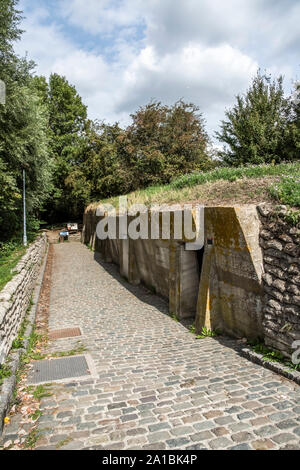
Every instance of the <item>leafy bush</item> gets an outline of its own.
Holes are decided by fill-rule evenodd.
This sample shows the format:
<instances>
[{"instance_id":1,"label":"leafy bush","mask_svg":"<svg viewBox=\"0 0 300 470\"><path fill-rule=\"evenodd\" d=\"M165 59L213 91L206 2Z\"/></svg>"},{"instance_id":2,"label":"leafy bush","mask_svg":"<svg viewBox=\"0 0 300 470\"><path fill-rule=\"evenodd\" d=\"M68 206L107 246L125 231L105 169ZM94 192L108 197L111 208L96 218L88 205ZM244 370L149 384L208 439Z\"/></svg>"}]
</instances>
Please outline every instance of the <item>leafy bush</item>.
<instances>
[{"instance_id":1,"label":"leafy bush","mask_svg":"<svg viewBox=\"0 0 300 470\"><path fill-rule=\"evenodd\" d=\"M287 176L283 177L279 183L272 185L269 189L270 194L279 201L284 204L294 207L300 207L300 174L292 176Z\"/></svg>"},{"instance_id":2,"label":"leafy bush","mask_svg":"<svg viewBox=\"0 0 300 470\"><path fill-rule=\"evenodd\" d=\"M0 242L0 265L2 260L6 257L7 257L20 247L20 242L15 239L8 242Z\"/></svg>"}]
</instances>

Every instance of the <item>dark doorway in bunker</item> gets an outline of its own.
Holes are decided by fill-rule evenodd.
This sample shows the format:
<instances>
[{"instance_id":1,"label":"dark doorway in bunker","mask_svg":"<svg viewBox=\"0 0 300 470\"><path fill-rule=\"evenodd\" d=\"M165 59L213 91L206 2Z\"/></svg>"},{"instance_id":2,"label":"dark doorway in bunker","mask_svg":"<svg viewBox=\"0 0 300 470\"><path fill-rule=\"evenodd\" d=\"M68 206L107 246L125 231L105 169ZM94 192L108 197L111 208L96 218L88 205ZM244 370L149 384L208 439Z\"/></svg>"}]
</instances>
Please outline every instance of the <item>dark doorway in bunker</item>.
<instances>
[{"instance_id":1,"label":"dark doorway in bunker","mask_svg":"<svg viewBox=\"0 0 300 470\"><path fill-rule=\"evenodd\" d=\"M184 325L188 327L194 324L196 316L199 290L204 254L204 247L199 250L190 250L185 248L182 254L181 273L181 296L180 319Z\"/></svg>"},{"instance_id":2,"label":"dark doorway in bunker","mask_svg":"<svg viewBox=\"0 0 300 470\"><path fill-rule=\"evenodd\" d=\"M204 247L201 249L196 251L197 257L198 268L199 280L199 285L200 283L201 276L202 270L202 268L204 256L204 252L205 248Z\"/></svg>"}]
</instances>

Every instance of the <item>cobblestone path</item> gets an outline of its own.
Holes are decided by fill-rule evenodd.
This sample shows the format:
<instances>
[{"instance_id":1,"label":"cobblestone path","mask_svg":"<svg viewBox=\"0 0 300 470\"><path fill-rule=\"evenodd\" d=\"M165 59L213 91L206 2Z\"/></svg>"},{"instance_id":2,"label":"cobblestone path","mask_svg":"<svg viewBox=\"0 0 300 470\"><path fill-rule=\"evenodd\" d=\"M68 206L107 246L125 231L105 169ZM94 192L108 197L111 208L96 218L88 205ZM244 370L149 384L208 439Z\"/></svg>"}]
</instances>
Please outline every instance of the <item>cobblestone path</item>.
<instances>
[{"instance_id":1,"label":"cobblestone path","mask_svg":"<svg viewBox=\"0 0 300 470\"><path fill-rule=\"evenodd\" d=\"M83 336L79 338L55 340L50 345L50 351L67 351L77 346L80 339L95 363L98 378L52 385L52 397L43 398L41 404L43 415L39 418L38 426L42 436L37 443L37 449L182 449L300 449L300 387L240 356L238 343L225 338L197 340L188 330L168 316L166 303L142 287L132 287L119 276L117 267L101 263L95 254L79 243L54 245L55 254L50 307L50 330L62 328L81 327ZM4 441L13 440L19 427L17 417L6 429Z\"/></svg>"}]
</instances>

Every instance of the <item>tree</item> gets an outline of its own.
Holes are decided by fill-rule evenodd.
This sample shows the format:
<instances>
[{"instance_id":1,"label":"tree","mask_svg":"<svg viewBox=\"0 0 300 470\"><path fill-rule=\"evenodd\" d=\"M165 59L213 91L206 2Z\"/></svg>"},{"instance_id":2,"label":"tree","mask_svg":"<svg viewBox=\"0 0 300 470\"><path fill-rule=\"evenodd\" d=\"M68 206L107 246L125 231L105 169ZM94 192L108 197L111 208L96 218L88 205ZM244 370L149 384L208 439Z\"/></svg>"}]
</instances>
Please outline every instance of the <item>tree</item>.
<instances>
[{"instance_id":1,"label":"tree","mask_svg":"<svg viewBox=\"0 0 300 470\"><path fill-rule=\"evenodd\" d=\"M211 164L211 160L207 150L208 142L208 137L205 131L203 119L196 106L179 101L170 107L163 105L159 102L151 102L132 115L132 124L124 130L119 127L118 123L111 125L89 121L85 128L85 147L81 153L82 160L75 165L65 181L70 190L74 201L78 198L88 201L88 195L93 201L122 194L126 194L134 190L152 185L166 183L176 176L195 170L199 171L209 168Z\"/></svg>"},{"instance_id":2,"label":"tree","mask_svg":"<svg viewBox=\"0 0 300 470\"><path fill-rule=\"evenodd\" d=\"M270 76L262 75L259 70L246 94L237 96L237 102L231 110L226 111L227 120L223 120L221 126L221 131L216 133L218 140L226 145L219 154L225 163L229 165L237 166L245 164L278 163L284 159L285 138L288 122L288 117L290 110L288 101L284 96L282 76L272 81Z\"/></svg>"},{"instance_id":3,"label":"tree","mask_svg":"<svg viewBox=\"0 0 300 470\"><path fill-rule=\"evenodd\" d=\"M212 164L208 149L209 139L205 127L205 122L200 112L199 114L199 108L192 103L186 103L181 100L173 105L169 110L164 131L164 146L161 151L166 155L167 160L166 177L168 181L176 176L196 171L204 171L209 169Z\"/></svg>"},{"instance_id":4,"label":"tree","mask_svg":"<svg viewBox=\"0 0 300 470\"><path fill-rule=\"evenodd\" d=\"M0 106L0 177L1 183L0 208L2 227L0 234L1 239L10 238L22 224L22 169L26 168L27 178L27 200L29 221L38 216L43 203L48 195L51 183L51 162L48 155L48 140L47 136L48 118L47 111L32 85L30 73L32 69L32 63L20 58L14 54L13 45L14 41L20 38L21 32L18 25L22 16L16 8L17 2L13 0L2 0L1 5L0 30L0 78L6 82L6 106Z\"/></svg>"},{"instance_id":5,"label":"tree","mask_svg":"<svg viewBox=\"0 0 300 470\"><path fill-rule=\"evenodd\" d=\"M87 177L91 184L91 198L94 199L109 197L128 192L131 182L131 171L127 172L122 159L122 137L124 132L116 122L114 125L108 125L103 123L96 122L90 123L89 130L87 134L88 144L84 166L84 170Z\"/></svg>"},{"instance_id":6,"label":"tree","mask_svg":"<svg viewBox=\"0 0 300 470\"><path fill-rule=\"evenodd\" d=\"M168 183L172 178L191 171L207 169L210 165L210 159L207 149L209 139L206 132L203 118L196 106L180 100L171 107L163 105L159 102L151 102L138 110L135 114L131 115L133 122L127 129L122 139L123 146L122 153L122 158L128 172L132 172L133 189L144 187L150 184L159 184Z\"/></svg>"},{"instance_id":7,"label":"tree","mask_svg":"<svg viewBox=\"0 0 300 470\"><path fill-rule=\"evenodd\" d=\"M78 204L78 207L83 207L92 200L97 200L117 195L127 193L130 186L130 175L123 166L120 149L123 147L119 139L124 133L117 123L113 125L107 125L103 123L88 121L86 127L84 145L81 152L82 160L77 165L73 167L65 182L70 192L70 197L74 204Z\"/></svg>"},{"instance_id":8,"label":"tree","mask_svg":"<svg viewBox=\"0 0 300 470\"><path fill-rule=\"evenodd\" d=\"M19 28L19 24L21 20L21 12L16 9L18 1L16 0L1 0L0 11L1 12L0 17L0 78L5 81L5 83L16 75L19 60L14 52L13 46L14 42L20 39L22 32Z\"/></svg>"},{"instance_id":9,"label":"tree","mask_svg":"<svg viewBox=\"0 0 300 470\"><path fill-rule=\"evenodd\" d=\"M295 89L293 94L290 100L290 106L291 112L289 116L289 121L288 126L286 130L284 152L287 160L300 160L300 84L295 82Z\"/></svg>"},{"instance_id":10,"label":"tree","mask_svg":"<svg viewBox=\"0 0 300 470\"><path fill-rule=\"evenodd\" d=\"M21 195L17 186L16 185L16 181L14 175L10 172L7 171L7 166L0 158L0 185L1 189L0 196L0 222L2 229L2 234L0 238L0 241L5 239L11 234L8 227L14 227L18 224L17 209L19 205L19 200L21 199Z\"/></svg>"},{"instance_id":11,"label":"tree","mask_svg":"<svg viewBox=\"0 0 300 470\"><path fill-rule=\"evenodd\" d=\"M85 141L86 139L85 132L87 124L87 110L74 86L68 83L67 79L57 74L51 74L48 84L45 78L41 77L36 77L34 83L35 89L45 104L47 104L49 115L49 129L48 133L50 141L50 151L54 162L53 175L53 191L47 205L47 217L53 221L56 219L63 219L66 217L78 217L83 209L82 205L73 199L74 195L71 189L70 182L73 181L69 177L73 170L83 162L86 145Z\"/></svg>"}]
</instances>

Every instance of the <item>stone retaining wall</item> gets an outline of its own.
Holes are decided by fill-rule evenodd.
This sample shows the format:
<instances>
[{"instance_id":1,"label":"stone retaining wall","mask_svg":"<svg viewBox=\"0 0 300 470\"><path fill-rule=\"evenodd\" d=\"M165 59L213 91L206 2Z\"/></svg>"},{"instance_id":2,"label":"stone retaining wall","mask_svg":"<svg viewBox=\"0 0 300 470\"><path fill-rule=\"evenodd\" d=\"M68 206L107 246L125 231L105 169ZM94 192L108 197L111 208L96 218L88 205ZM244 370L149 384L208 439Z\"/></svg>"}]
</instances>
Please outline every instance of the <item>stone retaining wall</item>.
<instances>
[{"instance_id":1,"label":"stone retaining wall","mask_svg":"<svg viewBox=\"0 0 300 470\"><path fill-rule=\"evenodd\" d=\"M290 358L293 351L292 346L293 342L300 339L300 228L291 226L285 219L286 210L283 206L279 212L267 206L258 206L262 227L260 234L260 244L262 248L264 265L263 286L264 290L263 307L263 331L265 343L269 346L282 352L285 356Z\"/></svg>"},{"instance_id":2,"label":"stone retaining wall","mask_svg":"<svg viewBox=\"0 0 300 470\"><path fill-rule=\"evenodd\" d=\"M0 365L4 363L7 355L11 348L13 341L17 338L19 329L24 318L28 307L33 290L47 246L47 239L45 233L37 238L35 242L30 245L26 253L22 258L14 270L15 275L11 281L7 283L3 290L0 293Z\"/></svg>"}]
</instances>

